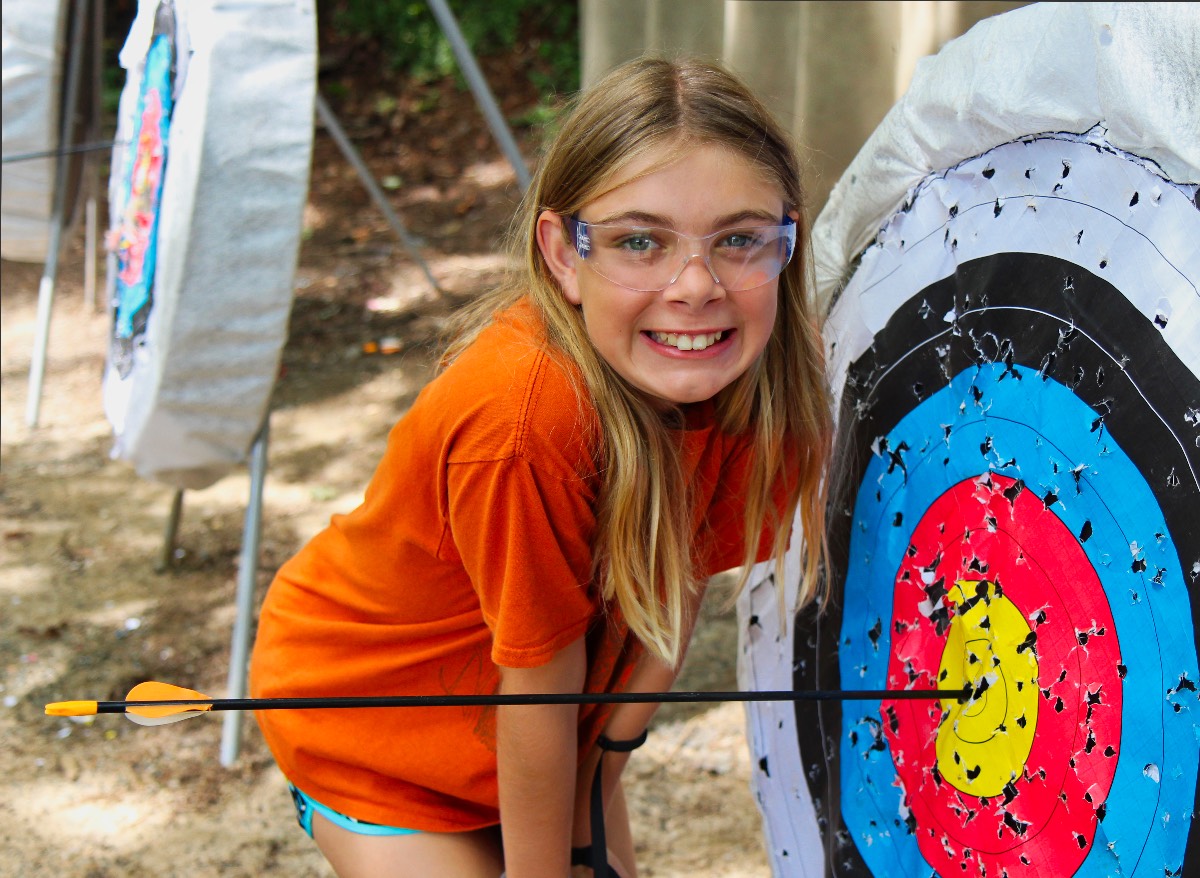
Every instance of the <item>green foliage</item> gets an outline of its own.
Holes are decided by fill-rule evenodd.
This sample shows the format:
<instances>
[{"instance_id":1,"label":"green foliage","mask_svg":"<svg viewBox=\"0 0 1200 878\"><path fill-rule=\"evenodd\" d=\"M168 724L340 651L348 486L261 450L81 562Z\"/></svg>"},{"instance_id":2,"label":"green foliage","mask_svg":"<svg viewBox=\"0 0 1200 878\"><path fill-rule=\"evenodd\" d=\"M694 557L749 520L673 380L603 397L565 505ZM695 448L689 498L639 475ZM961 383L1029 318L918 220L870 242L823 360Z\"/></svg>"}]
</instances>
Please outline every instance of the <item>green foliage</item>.
<instances>
[{"instance_id":1,"label":"green foliage","mask_svg":"<svg viewBox=\"0 0 1200 878\"><path fill-rule=\"evenodd\" d=\"M545 94L534 107L510 120L512 124L518 128L529 128L540 133L540 138L545 141L551 140L557 133L564 111L563 103L551 92Z\"/></svg>"},{"instance_id":2,"label":"green foliage","mask_svg":"<svg viewBox=\"0 0 1200 878\"><path fill-rule=\"evenodd\" d=\"M509 49L527 38L547 72L535 71L530 78L542 93L575 91L579 83L578 10L576 0L448 0L468 44L478 58ZM424 81L458 72L453 53L425 0L339 0L331 18L335 27L345 33L376 38L391 66Z\"/></svg>"},{"instance_id":3,"label":"green foliage","mask_svg":"<svg viewBox=\"0 0 1200 878\"><path fill-rule=\"evenodd\" d=\"M538 56L548 65L549 73L545 74L535 71L531 78L542 94L557 92L574 92L580 88L580 51L578 5L576 0L561 0L539 3L531 0L526 4L536 12L533 17L533 23L537 24L543 35L537 46Z\"/></svg>"},{"instance_id":4,"label":"green foliage","mask_svg":"<svg viewBox=\"0 0 1200 878\"><path fill-rule=\"evenodd\" d=\"M125 84L126 72L116 64L105 64L101 71L101 110L103 119L115 119L118 111L120 98ZM113 52L114 57L117 52Z\"/></svg>"}]
</instances>

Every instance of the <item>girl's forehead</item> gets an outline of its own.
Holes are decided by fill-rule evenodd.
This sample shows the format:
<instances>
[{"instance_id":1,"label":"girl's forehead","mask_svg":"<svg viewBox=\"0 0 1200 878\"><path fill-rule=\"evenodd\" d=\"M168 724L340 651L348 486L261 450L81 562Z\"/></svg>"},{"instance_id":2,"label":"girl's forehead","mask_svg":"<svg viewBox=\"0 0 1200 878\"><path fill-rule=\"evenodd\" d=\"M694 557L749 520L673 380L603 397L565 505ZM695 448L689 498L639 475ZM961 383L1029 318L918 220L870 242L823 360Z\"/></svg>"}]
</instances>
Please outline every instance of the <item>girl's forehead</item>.
<instances>
[{"instance_id":1,"label":"girl's forehead","mask_svg":"<svg viewBox=\"0 0 1200 878\"><path fill-rule=\"evenodd\" d=\"M703 214L722 215L761 210L780 216L784 200L783 188L770 171L729 147L705 143L682 145L674 142L647 149L616 170L584 208L591 223L628 212L667 216Z\"/></svg>"}]
</instances>

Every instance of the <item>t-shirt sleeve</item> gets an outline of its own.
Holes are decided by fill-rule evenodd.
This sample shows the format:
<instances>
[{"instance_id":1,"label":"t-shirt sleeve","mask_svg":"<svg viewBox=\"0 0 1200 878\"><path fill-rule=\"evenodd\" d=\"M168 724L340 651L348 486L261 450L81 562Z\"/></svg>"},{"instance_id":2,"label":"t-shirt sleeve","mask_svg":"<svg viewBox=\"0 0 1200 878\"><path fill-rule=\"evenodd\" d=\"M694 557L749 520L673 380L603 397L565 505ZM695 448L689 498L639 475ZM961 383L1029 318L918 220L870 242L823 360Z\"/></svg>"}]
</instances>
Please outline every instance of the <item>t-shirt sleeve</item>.
<instances>
[{"instance_id":1,"label":"t-shirt sleeve","mask_svg":"<svg viewBox=\"0 0 1200 878\"><path fill-rule=\"evenodd\" d=\"M450 532L460 559L478 594L484 619L493 636L492 659L498 666L534 667L548 662L553 654L583 634L597 611L589 586L592 564L591 547L595 524L592 487L568 469L535 465L521 455L499 460L449 464L447 477Z\"/></svg>"}]
</instances>

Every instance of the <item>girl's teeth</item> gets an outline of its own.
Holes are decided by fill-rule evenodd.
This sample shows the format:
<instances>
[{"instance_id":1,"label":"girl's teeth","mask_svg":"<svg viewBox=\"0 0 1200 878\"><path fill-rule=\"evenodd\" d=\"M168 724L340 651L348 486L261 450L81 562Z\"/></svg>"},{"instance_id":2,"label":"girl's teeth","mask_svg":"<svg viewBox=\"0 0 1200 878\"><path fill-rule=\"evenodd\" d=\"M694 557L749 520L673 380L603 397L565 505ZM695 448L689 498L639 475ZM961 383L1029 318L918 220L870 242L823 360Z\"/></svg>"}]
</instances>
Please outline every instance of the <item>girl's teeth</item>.
<instances>
[{"instance_id":1,"label":"girl's teeth","mask_svg":"<svg viewBox=\"0 0 1200 878\"><path fill-rule=\"evenodd\" d=\"M660 343L672 346L682 351L703 350L722 339L724 332L719 331L714 333L691 335L686 334L653 332L652 337Z\"/></svg>"}]
</instances>

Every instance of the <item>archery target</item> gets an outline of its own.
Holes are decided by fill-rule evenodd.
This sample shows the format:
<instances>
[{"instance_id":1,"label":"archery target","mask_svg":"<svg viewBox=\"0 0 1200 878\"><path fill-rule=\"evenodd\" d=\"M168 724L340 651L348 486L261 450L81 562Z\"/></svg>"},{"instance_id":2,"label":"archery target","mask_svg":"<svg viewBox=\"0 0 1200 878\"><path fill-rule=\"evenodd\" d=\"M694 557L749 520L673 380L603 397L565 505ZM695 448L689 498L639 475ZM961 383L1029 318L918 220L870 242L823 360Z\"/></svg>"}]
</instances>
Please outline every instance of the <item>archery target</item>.
<instances>
[{"instance_id":1,"label":"archery target","mask_svg":"<svg viewBox=\"0 0 1200 878\"><path fill-rule=\"evenodd\" d=\"M244 461L265 419L287 331L311 156L316 70L315 9L312 0L272 0L268 3L224 4L142 0L120 58L129 75L121 99L109 202L117 256L112 337L103 388L105 411L114 431L113 457L131 462L139 475L185 489L204 488Z\"/></svg>"},{"instance_id":2,"label":"archery target","mask_svg":"<svg viewBox=\"0 0 1200 878\"><path fill-rule=\"evenodd\" d=\"M755 685L854 689L971 686L968 702L798 703L792 717L766 705L751 708L750 723L760 769L756 781L778 874L1108 876L1180 875L1195 856L1200 711L1196 645L1200 556L1200 223L1195 186L1176 186L1148 163L1113 148L1097 132L1020 138L930 177L916 187L861 258L832 310L826 332L838 414L839 462L829 532L834 558L833 605L822 617L807 610L782 640L766 625L772 589L752 591L744 653ZM807 796L811 813L795 808Z\"/></svg>"},{"instance_id":3,"label":"archery target","mask_svg":"<svg viewBox=\"0 0 1200 878\"><path fill-rule=\"evenodd\" d=\"M44 151L60 143L60 91L66 65L67 3L56 0L9 0L4 4L0 30L2 81L0 138L3 156ZM54 197L55 159L48 156L5 164L0 179L0 254L6 259L43 263L47 256Z\"/></svg>"}]
</instances>

